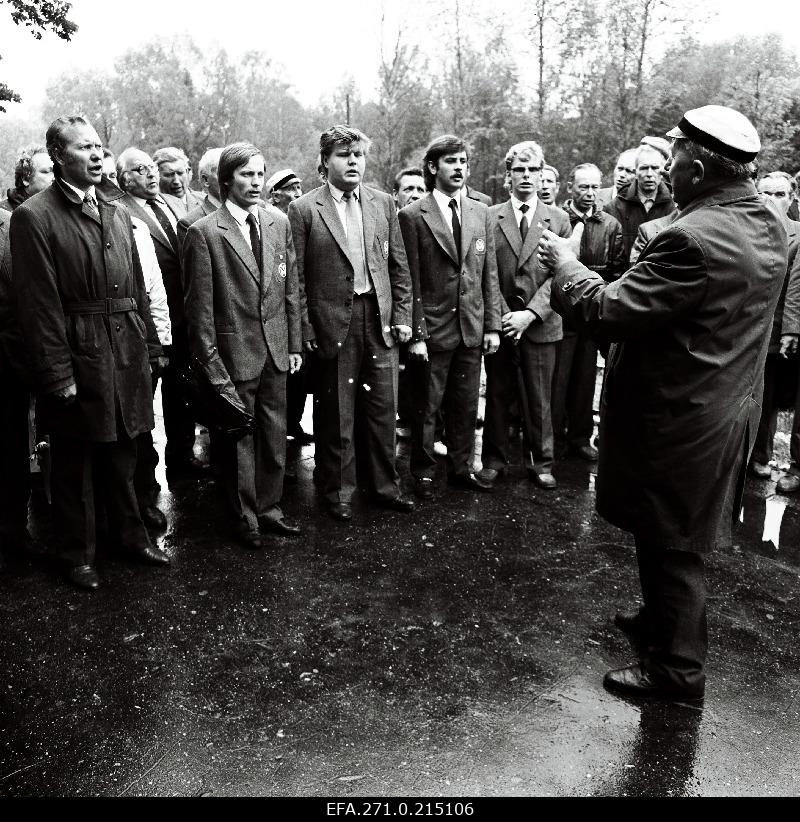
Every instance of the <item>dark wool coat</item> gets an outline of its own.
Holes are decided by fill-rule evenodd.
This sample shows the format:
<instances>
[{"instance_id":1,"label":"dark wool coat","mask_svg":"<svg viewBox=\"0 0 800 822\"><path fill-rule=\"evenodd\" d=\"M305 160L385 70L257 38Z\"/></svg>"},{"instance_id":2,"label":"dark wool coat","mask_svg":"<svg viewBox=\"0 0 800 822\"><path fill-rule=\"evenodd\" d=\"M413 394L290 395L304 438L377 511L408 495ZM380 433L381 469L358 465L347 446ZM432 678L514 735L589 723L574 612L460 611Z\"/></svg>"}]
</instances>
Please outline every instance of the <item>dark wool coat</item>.
<instances>
[{"instance_id":1,"label":"dark wool coat","mask_svg":"<svg viewBox=\"0 0 800 822\"><path fill-rule=\"evenodd\" d=\"M627 186L609 203L603 206L603 210L615 218L621 224L625 259L627 263L640 226L644 223L669 215L676 209L670 189L663 182L658 185L654 202L649 212L645 208L638 196L638 181L635 180Z\"/></svg>"},{"instance_id":2,"label":"dark wool coat","mask_svg":"<svg viewBox=\"0 0 800 822\"><path fill-rule=\"evenodd\" d=\"M750 180L725 183L691 202L675 222L661 231L645 248L637 264L618 280L609 284L574 260L559 267L552 290L553 306L601 341L612 342L601 403L600 452L597 485L597 511L610 522L663 547L703 553L729 540L731 523L739 511L745 468L759 422L764 368L772 320L788 259L786 223L773 204L758 196Z\"/></svg>"},{"instance_id":3,"label":"dark wool coat","mask_svg":"<svg viewBox=\"0 0 800 822\"><path fill-rule=\"evenodd\" d=\"M149 359L156 359L162 353L150 312L129 213L98 192L99 221L75 194L56 180L52 186L28 199L14 211L11 220L12 273L19 304L20 319L31 362L33 383L40 394L48 395L75 382L77 399L67 407L44 395L37 409L45 430L90 441L109 442L119 439L118 420L129 438L153 428L154 423Z\"/></svg>"}]
</instances>

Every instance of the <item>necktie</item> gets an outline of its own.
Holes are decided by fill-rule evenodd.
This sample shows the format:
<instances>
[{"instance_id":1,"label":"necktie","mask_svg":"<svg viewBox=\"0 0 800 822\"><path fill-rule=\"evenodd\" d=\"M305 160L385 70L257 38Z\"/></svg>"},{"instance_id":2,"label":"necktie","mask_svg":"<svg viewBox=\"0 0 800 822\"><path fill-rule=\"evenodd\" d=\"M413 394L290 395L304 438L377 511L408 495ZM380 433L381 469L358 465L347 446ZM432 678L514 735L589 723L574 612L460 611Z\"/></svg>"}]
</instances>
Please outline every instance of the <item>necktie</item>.
<instances>
[{"instance_id":1,"label":"necktie","mask_svg":"<svg viewBox=\"0 0 800 822\"><path fill-rule=\"evenodd\" d=\"M346 205L346 218L348 251L354 270L354 293L361 294L368 292L370 287L365 264L364 244L362 223L358 213L355 192L346 192L344 196Z\"/></svg>"},{"instance_id":2,"label":"necktie","mask_svg":"<svg viewBox=\"0 0 800 822\"><path fill-rule=\"evenodd\" d=\"M654 200L649 198L645 200L643 204L646 211L648 214L651 209L654 203Z\"/></svg>"},{"instance_id":3,"label":"necktie","mask_svg":"<svg viewBox=\"0 0 800 822\"><path fill-rule=\"evenodd\" d=\"M94 197L88 193L86 193L83 201L88 207L91 211L93 215L99 218L99 210L96 201Z\"/></svg>"},{"instance_id":4,"label":"necktie","mask_svg":"<svg viewBox=\"0 0 800 822\"><path fill-rule=\"evenodd\" d=\"M249 225L251 248L256 260L259 272L263 274L263 265L261 243L256 218L253 213L249 213L246 220Z\"/></svg>"},{"instance_id":5,"label":"necktie","mask_svg":"<svg viewBox=\"0 0 800 822\"><path fill-rule=\"evenodd\" d=\"M158 222L176 254L178 253L178 241L177 236L168 218L155 199L147 200L148 205L153 212Z\"/></svg>"},{"instance_id":6,"label":"necktie","mask_svg":"<svg viewBox=\"0 0 800 822\"><path fill-rule=\"evenodd\" d=\"M524 244L527 235L529 226L526 214L530 207L528 204L524 203L520 206L520 210L522 213L522 217L519 226L521 237Z\"/></svg>"},{"instance_id":7,"label":"necktie","mask_svg":"<svg viewBox=\"0 0 800 822\"><path fill-rule=\"evenodd\" d=\"M459 266L461 265L461 225L458 217L457 202L454 198L449 201L449 206L452 212L452 225L453 235L456 247Z\"/></svg>"}]
</instances>

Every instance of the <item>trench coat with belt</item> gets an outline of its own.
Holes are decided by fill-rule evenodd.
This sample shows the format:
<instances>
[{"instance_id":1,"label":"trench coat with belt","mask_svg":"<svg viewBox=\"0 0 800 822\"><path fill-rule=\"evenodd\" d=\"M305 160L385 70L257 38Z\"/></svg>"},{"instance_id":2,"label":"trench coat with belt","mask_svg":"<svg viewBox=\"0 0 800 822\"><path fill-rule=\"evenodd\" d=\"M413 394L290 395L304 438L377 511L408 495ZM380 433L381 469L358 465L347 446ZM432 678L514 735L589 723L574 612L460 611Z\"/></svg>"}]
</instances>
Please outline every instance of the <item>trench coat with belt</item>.
<instances>
[{"instance_id":1,"label":"trench coat with belt","mask_svg":"<svg viewBox=\"0 0 800 822\"><path fill-rule=\"evenodd\" d=\"M33 383L43 400L37 406L45 431L94 442L115 442L123 433L131 438L154 427L149 360L157 360L161 350L151 315L129 213L97 190L99 217L58 179L49 188L33 196L15 210L11 219L11 243L13 282L18 299L20 320L30 359ZM78 391L74 402L65 406L48 395L74 382Z\"/></svg>"},{"instance_id":2,"label":"trench coat with belt","mask_svg":"<svg viewBox=\"0 0 800 822\"><path fill-rule=\"evenodd\" d=\"M600 445L597 485L597 511L609 521L659 547L703 553L729 541L732 522L739 514L746 465L759 422L764 368L772 321L787 263L787 232L782 218L773 204L758 196L751 180L726 182L692 201L676 220L648 243L635 265L617 281L608 284L575 260L559 266L550 295L553 306L599 340L612 343L601 404Z\"/></svg>"}]
</instances>

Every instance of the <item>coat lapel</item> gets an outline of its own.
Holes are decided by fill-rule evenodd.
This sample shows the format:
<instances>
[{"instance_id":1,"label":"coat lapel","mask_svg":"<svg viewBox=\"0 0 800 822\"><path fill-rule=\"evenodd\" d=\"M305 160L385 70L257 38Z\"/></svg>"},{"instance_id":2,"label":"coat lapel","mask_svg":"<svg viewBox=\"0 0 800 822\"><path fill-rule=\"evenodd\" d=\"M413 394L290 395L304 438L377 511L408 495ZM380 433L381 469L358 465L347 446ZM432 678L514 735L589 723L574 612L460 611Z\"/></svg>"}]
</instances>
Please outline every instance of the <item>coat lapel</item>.
<instances>
[{"instance_id":1,"label":"coat lapel","mask_svg":"<svg viewBox=\"0 0 800 822\"><path fill-rule=\"evenodd\" d=\"M345 256L352 265L349 255L347 241L341 221L335 205L334 200L327 183L324 183L317 198L317 202L320 212L321 217L330 231Z\"/></svg>"},{"instance_id":2,"label":"coat lapel","mask_svg":"<svg viewBox=\"0 0 800 822\"><path fill-rule=\"evenodd\" d=\"M360 189L365 256L365 265L369 268L369 263L370 251L374 245L377 220L377 211L374 201L373 195L362 185Z\"/></svg>"},{"instance_id":3,"label":"coat lapel","mask_svg":"<svg viewBox=\"0 0 800 822\"><path fill-rule=\"evenodd\" d=\"M477 210L474 204L476 202L463 194L460 198L461 212L461 260L465 260L469 251L472 240L478 226L478 221Z\"/></svg>"},{"instance_id":4,"label":"coat lapel","mask_svg":"<svg viewBox=\"0 0 800 822\"><path fill-rule=\"evenodd\" d=\"M521 268L528 260L537 246L543 232L550 228L550 217L547 216L544 204L537 200L537 206L533 214L525 241L522 245L518 258L518 268Z\"/></svg>"},{"instance_id":5,"label":"coat lapel","mask_svg":"<svg viewBox=\"0 0 800 822\"><path fill-rule=\"evenodd\" d=\"M519 259L522 247L522 240L516 220L516 214L509 199L498 213L498 223L501 229L513 251L515 256Z\"/></svg>"},{"instance_id":6,"label":"coat lapel","mask_svg":"<svg viewBox=\"0 0 800 822\"><path fill-rule=\"evenodd\" d=\"M261 233L262 267L263 275L261 278L260 289L262 297L268 289L277 273L274 269L275 243L274 238L274 222L272 218L266 210L259 206L259 222Z\"/></svg>"},{"instance_id":7,"label":"coat lapel","mask_svg":"<svg viewBox=\"0 0 800 822\"><path fill-rule=\"evenodd\" d=\"M442 248L448 255L456 266L458 264L458 257L453 236L451 231L445 223L438 205L431 192L421 203L420 207L423 219Z\"/></svg>"},{"instance_id":8,"label":"coat lapel","mask_svg":"<svg viewBox=\"0 0 800 822\"><path fill-rule=\"evenodd\" d=\"M174 254L174 250L165 235L159 224L153 215L148 209L142 208L136 200L130 195L126 194L123 201L126 207L137 217L147 224L151 236L154 241L159 243L165 248Z\"/></svg>"},{"instance_id":9,"label":"coat lapel","mask_svg":"<svg viewBox=\"0 0 800 822\"><path fill-rule=\"evenodd\" d=\"M223 232L223 237L234 250L260 289L261 278L254 255L241 233L238 224L229 211L224 205L217 210L217 224ZM262 241L262 249L264 244Z\"/></svg>"}]
</instances>

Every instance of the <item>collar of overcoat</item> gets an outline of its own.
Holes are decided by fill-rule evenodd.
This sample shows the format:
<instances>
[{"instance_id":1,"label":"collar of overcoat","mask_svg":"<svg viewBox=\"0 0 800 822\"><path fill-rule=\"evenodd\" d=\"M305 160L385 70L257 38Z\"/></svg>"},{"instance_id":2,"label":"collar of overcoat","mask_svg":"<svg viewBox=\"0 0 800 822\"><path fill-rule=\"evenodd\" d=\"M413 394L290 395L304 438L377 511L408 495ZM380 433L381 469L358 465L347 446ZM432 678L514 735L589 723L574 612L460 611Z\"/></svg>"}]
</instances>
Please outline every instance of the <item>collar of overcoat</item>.
<instances>
[{"instance_id":1,"label":"collar of overcoat","mask_svg":"<svg viewBox=\"0 0 800 822\"><path fill-rule=\"evenodd\" d=\"M254 253L243 237L238 223L224 204L215 212L217 224L225 240L234 250L258 287L262 296L268 288L273 276L273 265L275 249L272 230L273 220L264 208L258 206L258 215L260 228L263 278L260 274Z\"/></svg>"}]
</instances>

